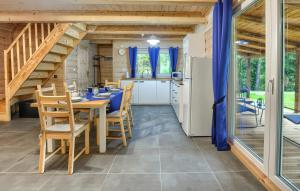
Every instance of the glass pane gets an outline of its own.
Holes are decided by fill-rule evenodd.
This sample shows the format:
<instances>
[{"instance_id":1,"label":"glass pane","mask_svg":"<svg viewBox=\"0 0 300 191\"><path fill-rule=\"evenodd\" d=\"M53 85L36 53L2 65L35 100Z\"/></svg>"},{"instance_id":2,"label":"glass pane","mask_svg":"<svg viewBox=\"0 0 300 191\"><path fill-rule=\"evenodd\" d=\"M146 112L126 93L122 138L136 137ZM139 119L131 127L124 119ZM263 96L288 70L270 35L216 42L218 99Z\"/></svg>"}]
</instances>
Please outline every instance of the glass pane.
<instances>
[{"instance_id":1,"label":"glass pane","mask_svg":"<svg viewBox=\"0 0 300 191\"><path fill-rule=\"evenodd\" d=\"M236 80L235 85L236 89L235 104L235 120L235 128L234 133L236 138L258 157L263 161L264 147L264 135L265 113L265 76L266 72L265 51L265 1L259 0L234 18L234 32L233 51L234 57L233 62L236 72Z\"/></svg>"},{"instance_id":2,"label":"glass pane","mask_svg":"<svg viewBox=\"0 0 300 191\"><path fill-rule=\"evenodd\" d=\"M159 74L169 74L171 73L170 58L169 53L160 53L159 60Z\"/></svg>"},{"instance_id":3,"label":"glass pane","mask_svg":"<svg viewBox=\"0 0 300 191\"><path fill-rule=\"evenodd\" d=\"M284 34L283 41L284 41L283 52L282 88L282 114L283 114L281 126L281 152L279 174L296 187L300 188L300 112L300 61L300 51L299 47L300 39L300 1L285 1L283 5L283 13L284 21L283 26L285 26L283 30Z\"/></svg>"},{"instance_id":4,"label":"glass pane","mask_svg":"<svg viewBox=\"0 0 300 191\"><path fill-rule=\"evenodd\" d=\"M143 75L145 77L151 73L151 69L149 55L147 52L143 53L144 52L141 52L137 54L137 74L139 75Z\"/></svg>"}]
</instances>

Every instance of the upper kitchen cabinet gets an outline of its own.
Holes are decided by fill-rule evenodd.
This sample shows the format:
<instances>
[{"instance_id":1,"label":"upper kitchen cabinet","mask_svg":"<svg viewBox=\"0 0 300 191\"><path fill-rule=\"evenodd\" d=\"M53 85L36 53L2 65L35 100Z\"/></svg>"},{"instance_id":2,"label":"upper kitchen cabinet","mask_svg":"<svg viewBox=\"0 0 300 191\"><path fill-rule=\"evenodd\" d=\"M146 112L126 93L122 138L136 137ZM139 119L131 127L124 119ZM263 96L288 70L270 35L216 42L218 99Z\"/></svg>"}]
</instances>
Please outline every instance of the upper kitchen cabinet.
<instances>
[{"instance_id":1,"label":"upper kitchen cabinet","mask_svg":"<svg viewBox=\"0 0 300 191\"><path fill-rule=\"evenodd\" d=\"M192 34L185 35L187 36L183 39L183 54L186 55L193 57L204 57L205 55L205 49L204 42L205 42L203 33L192 33Z\"/></svg>"}]
</instances>

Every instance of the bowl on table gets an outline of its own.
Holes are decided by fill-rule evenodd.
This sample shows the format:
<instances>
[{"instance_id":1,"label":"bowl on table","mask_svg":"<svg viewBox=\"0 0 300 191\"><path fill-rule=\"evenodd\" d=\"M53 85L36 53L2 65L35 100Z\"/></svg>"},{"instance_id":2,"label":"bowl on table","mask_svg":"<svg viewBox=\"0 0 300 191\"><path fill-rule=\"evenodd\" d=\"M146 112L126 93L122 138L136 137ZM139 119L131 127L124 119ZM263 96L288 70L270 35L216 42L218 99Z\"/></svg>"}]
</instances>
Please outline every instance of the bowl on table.
<instances>
[{"instance_id":1,"label":"bowl on table","mask_svg":"<svg viewBox=\"0 0 300 191\"><path fill-rule=\"evenodd\" d=\"M105 93L99 93L98 96L103 97L110 97L111 93L107 93L109 92Z\"/></svg>"}]
</instances>

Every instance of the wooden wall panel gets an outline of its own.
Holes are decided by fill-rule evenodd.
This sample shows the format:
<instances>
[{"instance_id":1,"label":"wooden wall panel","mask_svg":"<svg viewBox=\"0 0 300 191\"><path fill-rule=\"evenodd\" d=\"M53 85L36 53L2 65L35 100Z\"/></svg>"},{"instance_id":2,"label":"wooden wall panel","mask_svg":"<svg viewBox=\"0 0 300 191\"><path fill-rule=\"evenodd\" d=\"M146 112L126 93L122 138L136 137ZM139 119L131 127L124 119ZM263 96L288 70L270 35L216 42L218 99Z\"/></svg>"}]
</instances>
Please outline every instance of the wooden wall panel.
<instances>
[{"instance_id":1,"label":"wooden wall panel","mask_svg":"<svg viewBox=\"0 0 300 191\"><path fill-rule=\"evenodd\" d=\"M100 81L101 85L104 85L105 81L105 80L112 81L113 81L113 62L112 58L113 54L113 50L112 45L99 45L98 48L98 55L104 56L107 57L106 59L102 58L99 63L100 63L100 71L98 77L98 84ZM110 57L111 59L108 58Z\"/></svg>"}]
</instances>

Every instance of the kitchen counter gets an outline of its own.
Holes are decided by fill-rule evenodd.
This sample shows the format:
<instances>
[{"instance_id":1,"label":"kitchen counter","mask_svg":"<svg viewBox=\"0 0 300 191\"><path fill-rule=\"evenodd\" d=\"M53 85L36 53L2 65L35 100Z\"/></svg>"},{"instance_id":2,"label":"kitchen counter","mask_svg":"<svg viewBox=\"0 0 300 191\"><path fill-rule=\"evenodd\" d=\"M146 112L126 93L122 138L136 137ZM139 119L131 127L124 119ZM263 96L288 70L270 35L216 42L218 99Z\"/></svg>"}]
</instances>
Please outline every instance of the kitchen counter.
<instances>
[{"instance_id":1,"label":"kitchen counter","mask_svg":"<svg viewBox=\"0 0 300 191\"><path fill-rule=\"evenodd\" d=\"M127 78L125 79L121 79L124 80L129 80L144 81L149 81L154 80L152 81L166 80L173 80L170 78Z\"/></svg>"},{"instance_id":2,"label":"kitchen counter","mask_svg":"<svg viewBox=\"0 0 300 191\"><path fill-rule=\"evenodd\" d=\"M171 82L175 84L180 86L183 85L183 81L181 80L171 80Z\"/></svg>"}]
</instances>

